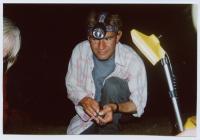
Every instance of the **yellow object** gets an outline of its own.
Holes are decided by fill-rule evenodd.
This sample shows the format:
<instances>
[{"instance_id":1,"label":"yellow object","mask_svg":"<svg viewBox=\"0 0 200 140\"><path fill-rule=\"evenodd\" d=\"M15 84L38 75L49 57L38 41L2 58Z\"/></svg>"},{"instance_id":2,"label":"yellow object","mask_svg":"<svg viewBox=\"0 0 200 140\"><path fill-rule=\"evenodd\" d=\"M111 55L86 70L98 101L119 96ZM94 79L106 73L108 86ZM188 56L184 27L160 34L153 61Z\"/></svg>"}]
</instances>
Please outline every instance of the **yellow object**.
<instances>
[{"instance_id":1,"label":"yellow object","mask_svg":"<svg viewBox=\"0 0 200 140\"><path fill-rule=\"evenodd\" d=\"M196 126L196 116L191 116L193 117L189 117L186 121L186 122L184 126L185 129L189 129L197 127Z\"/></svg>"},{"instance_id":2,"label":"yellow object","mask_svg":"<svg viewBox=\"0 0 200 140\"><path fill-rule=\"evenodd\" d=\"M161 46L160 47L160 43L157 37L153 34L149 36L146 35L134 29L132 29L131 32L131 36L134 43L138 48L153 65L154 65L161 59L165 57L165 52Z\"/></svg>"}]
</instances>

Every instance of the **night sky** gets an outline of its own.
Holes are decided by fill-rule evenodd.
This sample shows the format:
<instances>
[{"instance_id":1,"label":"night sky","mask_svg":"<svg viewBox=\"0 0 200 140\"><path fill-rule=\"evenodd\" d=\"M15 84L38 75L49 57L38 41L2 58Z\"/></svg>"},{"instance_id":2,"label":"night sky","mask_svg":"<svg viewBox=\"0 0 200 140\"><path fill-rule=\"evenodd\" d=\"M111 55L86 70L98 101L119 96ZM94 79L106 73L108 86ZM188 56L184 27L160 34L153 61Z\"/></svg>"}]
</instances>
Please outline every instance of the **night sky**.
<instances>
[{"instance_id":1,"label":"night sky","mask_svg":"<svg viewBox=\"0 0 200 140\"><path fill-rule=\"evenodd\" d=\"M86 32L86 19L90 11L95 10L112 12L120 14L123 21L124 30L121 42L131 45L133 49L137 51L144 61L146 67L148 82L148 100L144 115L146 116L163 115L174 115L170 99L168 93L168 89L161 63L154 66L142 55L132 42L130 34L130 30L134 28L148 35L153 34L157 36L162 35L160 39L161 45L168 54L170 58L177 81L177 91L179 98L181 110L183 114L195 115L196 111L197 77L197 34L193 26L191 14L191 5L171 4L154 5L150 4L143 5L137 4L118 4L112 5L106 4L102 5L84 4L3 4L3 15L15 22L21 32L22 44L18 59L15 64L8 73L8 88L7 92L9 97L10 106L15 109L20 110L30 115L32 119L37 121L58 122L68 123L69 119L74 115L74 107L70 100L68 100L65 84L65 76L67 72L67 68L71 53L75 45L81 41L87 39Z\"/></svg>"}]
</instances>

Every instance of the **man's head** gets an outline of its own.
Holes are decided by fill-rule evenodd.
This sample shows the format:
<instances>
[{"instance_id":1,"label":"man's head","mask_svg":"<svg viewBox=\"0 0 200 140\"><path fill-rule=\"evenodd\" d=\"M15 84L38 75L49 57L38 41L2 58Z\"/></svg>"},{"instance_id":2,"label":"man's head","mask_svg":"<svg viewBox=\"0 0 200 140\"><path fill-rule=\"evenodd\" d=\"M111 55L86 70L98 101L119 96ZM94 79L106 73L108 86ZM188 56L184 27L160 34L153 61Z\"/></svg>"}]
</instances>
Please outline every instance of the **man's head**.
<instances>
[{"instance_id":1,"label":"man's head","mask_svg":"<svg viewBox=\"0 0 200 140\"><path fill-rule=\"evenodd\" d=\"M91 14L88 19L88 39L90 43L91 48L96 57L100 60L106 60L110 58L115 52L116 45L119 41L122 35L122 33L121 29L122 25L121 20L118 15L113 15L105 13L98 14L92 13Z\"/></svg>"},{"instance_id":2,"label":"man's head","mask_svg":"<svg viewBox=\"0 0 200 140\"><path fill-rule=\"evenodd\" d=\"M9 19L5 18L3 20L3 57L6 62L7 60L7 69L8 69L12 66L15 61L20 48L21 40L20 36L20 32L19 30Z\"/></svg>"}]
</instances>

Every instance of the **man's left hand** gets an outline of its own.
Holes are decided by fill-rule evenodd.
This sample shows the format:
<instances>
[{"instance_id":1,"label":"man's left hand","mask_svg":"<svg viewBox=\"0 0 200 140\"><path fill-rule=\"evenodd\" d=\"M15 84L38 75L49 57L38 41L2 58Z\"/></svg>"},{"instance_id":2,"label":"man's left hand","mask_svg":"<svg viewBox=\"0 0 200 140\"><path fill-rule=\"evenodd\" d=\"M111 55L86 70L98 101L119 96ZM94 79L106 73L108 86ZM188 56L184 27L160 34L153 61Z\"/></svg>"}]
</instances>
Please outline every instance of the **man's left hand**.
<instances>
[{"instance_id":1,"label":"man's left hand","mask_svg":"<svg viewBox=\"0 0 200 140\"><path fill-rule=\"evenodd\" d=\"M106 104L108 105L104 105L102 110L99 112L99 118L98 116L100 123L98 124L103 125L104 125L110 122L112 122L113 118L113 113L115 108L115 104Z\"/></svg>"}]
</instances>

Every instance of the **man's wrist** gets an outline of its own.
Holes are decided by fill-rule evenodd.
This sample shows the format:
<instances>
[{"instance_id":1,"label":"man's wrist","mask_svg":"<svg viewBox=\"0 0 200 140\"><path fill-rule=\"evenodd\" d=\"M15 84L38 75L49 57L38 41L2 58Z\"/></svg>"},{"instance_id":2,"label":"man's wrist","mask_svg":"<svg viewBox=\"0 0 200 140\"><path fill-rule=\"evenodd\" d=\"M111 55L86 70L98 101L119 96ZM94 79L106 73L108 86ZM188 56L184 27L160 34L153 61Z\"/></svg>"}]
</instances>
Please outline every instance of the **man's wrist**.
<instances>
[{"instance_id":1,"label":"man's wrist","mask_svg":"<svg viewBox=\"0 0 200 140\"><path fill-rule=\"evenodd\" d=\"M113 103L115 106L114 113L120 112L119 111L119 104L117 103Z\"/></svg>"}]
</instances>

